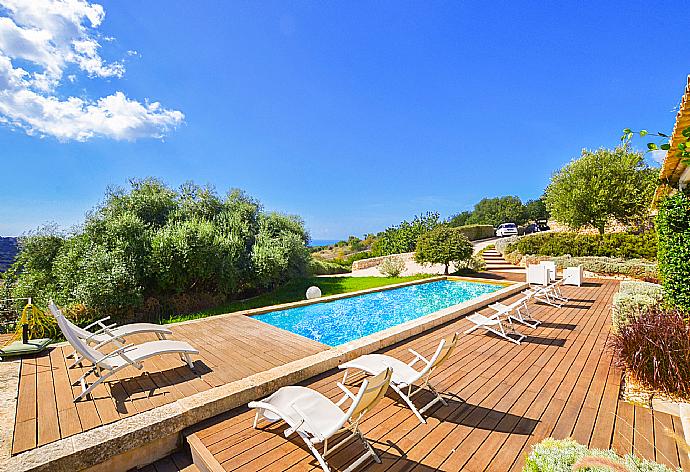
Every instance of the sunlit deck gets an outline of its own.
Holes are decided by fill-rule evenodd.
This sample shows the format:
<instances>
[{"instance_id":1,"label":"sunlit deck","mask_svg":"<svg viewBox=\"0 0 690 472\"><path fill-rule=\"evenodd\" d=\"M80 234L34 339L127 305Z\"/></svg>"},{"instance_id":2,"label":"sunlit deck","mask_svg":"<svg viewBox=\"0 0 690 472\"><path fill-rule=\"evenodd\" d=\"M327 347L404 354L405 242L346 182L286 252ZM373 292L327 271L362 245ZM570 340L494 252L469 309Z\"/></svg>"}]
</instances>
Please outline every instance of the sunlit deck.
<instances>
[{"instance_id":1,"label":"sunlit deck","mask_svg":"<svg viewBox=\"0 0 690 472\"><path fill-rule=\"evenodd\" d=\"M362 424L363 431L381 455L383 463L370 465L366 470L386 470L445 471L520 470L531 445L548 436L563 438L569 437L595 448L612 448L621 453L631 453L690 471L688 456L676 444L673 433L683 435L680 419L619 400L621 372L611 365L611 356L605 347L609 332L611 299L619 284L609 280L590 280L587 286L566 288L566 295L573 300L562 309L533 305L533 315L545 322L537 329L519 328L530 337L519 346L480 332L463 336L450 364L436 376L437 385L450 396L449 406L432 409L426 426L422 424L390 394ZM245 408L238 408L194 428L194 436L213 458L214 465L228 471L289 470L318 470L318 464L298 441L284 439L282 426L271 426L263 430L251 429L253 414ZM462 332L470 326L468 321L461 319L431 332L427 332L383 351L407 360L407 348L412 347L425 355L432 353L440 338L456 331ZM303 383L335 398L340 395L335 383L342 378L336 370ZM354 443L330 457L328 462L336 469L345 467L361 445ZM162 470L157 462L149 470Z\"/></svg>"},{"instance_id":2,"label":"sunlit deck","mask_svg":"<svg viewBox=\"0 0 690 472\"><path fill-rule=\"evenodd\" d=\"M82 368L67 369L65 357L71 350L69 346L53 348L38 356L22 360L12 450L15 454L65 438L174 401L248 376L327 349L324 345L273 327L248 317L239 315L208 318L202 321L172 326L175 339L186 340L200 351L200 356L194 356L195 373L175 356L163 356L146 360L143 372L131 367L121 371L114 379L98 387L89 399L75 403L73 399L79 392L79 387L69 386L82 375ZM128 342L136 343L156 339L154 335L141 335L128 338Z\"/></svg>"}]
</instances>

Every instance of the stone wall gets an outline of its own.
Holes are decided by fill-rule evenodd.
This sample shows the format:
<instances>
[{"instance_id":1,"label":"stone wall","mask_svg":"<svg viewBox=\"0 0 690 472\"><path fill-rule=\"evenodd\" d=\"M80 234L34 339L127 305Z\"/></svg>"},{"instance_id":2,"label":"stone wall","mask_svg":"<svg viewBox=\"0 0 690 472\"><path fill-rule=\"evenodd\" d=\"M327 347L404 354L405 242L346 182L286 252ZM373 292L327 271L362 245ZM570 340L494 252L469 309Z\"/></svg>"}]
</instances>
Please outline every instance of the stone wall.
<instances>
[{"instance_id":1,"label":"stone wall","mask_svg":"<svg viewBox=\"0 0 690 472\"><path fill-rule=\"evenodd\" d=\"M359 270L368 268L375 267L381 264L386 258L394 256L399 257L406 261L414 260L414 252L408 252L410 253L405 253L383 256L376 257L354 261L352 266L352 270Z\"/></svg>"}]
</instances>

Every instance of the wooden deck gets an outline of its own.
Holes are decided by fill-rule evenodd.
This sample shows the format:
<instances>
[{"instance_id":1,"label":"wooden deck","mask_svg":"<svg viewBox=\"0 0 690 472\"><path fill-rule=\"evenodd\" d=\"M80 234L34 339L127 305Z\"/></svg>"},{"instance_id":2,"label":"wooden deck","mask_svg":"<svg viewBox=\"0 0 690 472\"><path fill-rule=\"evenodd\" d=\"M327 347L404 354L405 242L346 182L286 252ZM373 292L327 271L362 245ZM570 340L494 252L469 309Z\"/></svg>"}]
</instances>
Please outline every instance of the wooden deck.
<instances>
[{"instance_id":1,"label":"wooden deck","mask_svg":"<svg viewBox=\"0 0 690 472\"><path fill-rule=\"evenodd\" d=\"M69 385L82 375L82 369L66 369L65 355L71 351L68 347L53 348L38 356L21 360L19 390L12 453L16 454L174 401L180 398L246 377L327 349L324 345L270 326L245 316L209 317L203 321L171 326L176 339L187 341L200 351L200 356L193 356L196 373L192 371L175 356L165 356L145 361L143 372L133 368L124 369L110 381L97 388L91 399L74 403L73 399L81 390ZM127 341L137 343L156 339L153 334L130 337Z\"/></svg>"},{"instance_id":2,"label":"wooden deck","mask_svg":"<svg viewBox=\"0 0 690 472\"><path fill-rule=\"evenodd\" d=\"M431 409L427 424L422 424L390 393L362 424L362 430L380 454L383 464L370 464L367 471L434 470L502 471L520 470L531 445L547 437L565 438L571 436L579 442L597 448L612 448L621 454L633 452L637 455L690 471L689 457L678 448L672 434L683 434L679 418L622 402L619 398L621 374L611 363L611 357L605 346L609 332L611 299L618 286L616 281L590 280L586 287L566 287L565 294L572 300L562 309L532 304L534 316L545 322L538 329L518 328L530 337L519 346L480 332L461 336L461 342L452 359L435 378L438 387L450 397L449 406ZM273 425L261 430L251 429L253 414L245 408L238 408L198 426L193 434L223 469L230 471L285 471L319 470L316 461L296 439L286 440L282 434L285 426ZM440 338L469 328L469 321L460 320L382 351L406 360L410 357L407 348L412 347L427 356L433 352ZM336 382L341 379L341 372L332 371L304 383L332 398L340 397ZM363 449L354 442L328 459L335 470L345 467Z\"/></svg>"}]
</instances>

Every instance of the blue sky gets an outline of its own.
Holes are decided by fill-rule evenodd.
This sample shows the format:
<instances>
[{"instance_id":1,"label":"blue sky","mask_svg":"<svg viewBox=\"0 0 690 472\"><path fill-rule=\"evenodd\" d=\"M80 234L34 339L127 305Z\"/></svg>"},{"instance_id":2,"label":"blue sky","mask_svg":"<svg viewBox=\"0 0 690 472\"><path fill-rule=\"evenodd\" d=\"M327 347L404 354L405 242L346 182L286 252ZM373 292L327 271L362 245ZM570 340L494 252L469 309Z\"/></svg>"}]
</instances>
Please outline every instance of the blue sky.
<instances>
[{"instance_id":1,"label":"blue sky","mask_svg":"<svg viewBox=\"0 0 690 472\"><path fill-rule=\"evenodd\" d=\"M213 184L219 191L238 186L261 200L267 209L302 215L314 239L333 239L377 231L420 212L435 210L446 216L468 209L481 197L514 194L526 199L540 196L552 172L578 154L583 147L615 146L623 127L670 131L689 70L683 60L689 43L681 24L684 2L644 2L193 2L149 1L105 1L95 28L90 20L99 10L85 10L79 41L100 47L64 54L62 63L28 59L27 48L0 41L0 53L30 74L51 69L54 82L42 86L37 75L26 75L25 83L9 85L0 63L0 92L0 146L0 235L16 235L51 221L66 228L82 221L84 213L99 203L107 186L125 184L130 177L157 176L174 187L187 180ZM54 27L40 16L22 15L20 0L0 0L0 16L10 17L18 28ZM36 116L34 105L15 99L21 91L45 108ZM76 110L66 110L69 96L80 100ZM105 96L116 100L108 105L97 102ZM87 8L82 0L71 0L75 7Z\"/></svg>"}]
</instances>

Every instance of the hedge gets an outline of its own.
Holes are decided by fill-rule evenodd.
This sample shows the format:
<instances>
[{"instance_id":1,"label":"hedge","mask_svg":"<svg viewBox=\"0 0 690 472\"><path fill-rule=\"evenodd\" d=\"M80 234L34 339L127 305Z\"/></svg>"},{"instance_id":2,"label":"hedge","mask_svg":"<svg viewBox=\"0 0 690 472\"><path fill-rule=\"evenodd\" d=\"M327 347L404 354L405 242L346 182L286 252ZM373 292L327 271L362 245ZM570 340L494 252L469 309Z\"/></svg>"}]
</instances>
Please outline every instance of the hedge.
<instances>
[{"instance_id":1,"label":"hedge","mask_svg":"<svg viewBox=\"0 0 690 472\"><path fill-rule=\"evenodd\" d=\"M552 256L559 256L570 255L575 257L586 256L596 256L615 257L627 259L637 258L655 260L657 255L657 235L653 230L640 234L618 233L602 234L584 234L564 232L556 232L540 233L523 237L505 249L506 252L518 251L523 254L530 254Z\"/></svg>"},{"instance_id":2,"label":"hedge","mask_svg":"<svg viewBox=\"0 0 690 472\"><path fill-rule=\"evenodd\" d=\"M658 258L659 262L659 269L668 302L679 309L690 311L690 196L682 191L664 199L661 203L656 220L659 242Z\"/></svg>"},{"instance_id":3,"label":"hedge","mask_svg":"<svg viewBox=\"0 0 690 472\"><path fill-rule=\"evenodd\" d=\"M457 227L458 231L459 230L471 241L489 238L493 237L495 235L493 226L489 225L466 225Z\"/></svg>"}]
</instances>

